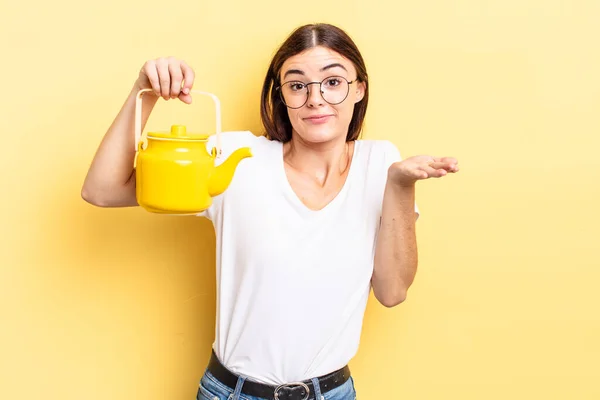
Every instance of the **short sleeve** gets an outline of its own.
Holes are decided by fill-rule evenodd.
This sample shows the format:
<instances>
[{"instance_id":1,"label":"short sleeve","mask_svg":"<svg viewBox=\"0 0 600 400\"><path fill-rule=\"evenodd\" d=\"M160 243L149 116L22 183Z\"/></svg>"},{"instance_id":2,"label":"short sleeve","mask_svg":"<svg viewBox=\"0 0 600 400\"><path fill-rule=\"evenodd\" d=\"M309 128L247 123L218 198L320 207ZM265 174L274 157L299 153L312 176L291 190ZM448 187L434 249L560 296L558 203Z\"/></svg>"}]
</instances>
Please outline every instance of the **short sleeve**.
<instances>
[{"instance_id":1,"label":"short sleeve","mask_svg":"<svg viewBox=\"0 0 600 400\"><path fill-rule=\"evenodd\" d=\"M384 162L386 174L391 165L397 162L402 161L402 157L397 147L391 142L386 140L384 143ZM416 218L418 219L420 215L420 211L415 201L415 208Z\"/></svg>"},{"instance_id":2,"label":"short sleeve","mask_svg":"<svg viewBox=\"0 0 600 400\"><path fill-rule=\"evenodd\" d=\"M385 159L384 165L387 170L393 163L398 162L402 160L400 153L398 149L392 142L388 141L383 141L384 147L384 161Z\"/></svg>"}]
</instances>

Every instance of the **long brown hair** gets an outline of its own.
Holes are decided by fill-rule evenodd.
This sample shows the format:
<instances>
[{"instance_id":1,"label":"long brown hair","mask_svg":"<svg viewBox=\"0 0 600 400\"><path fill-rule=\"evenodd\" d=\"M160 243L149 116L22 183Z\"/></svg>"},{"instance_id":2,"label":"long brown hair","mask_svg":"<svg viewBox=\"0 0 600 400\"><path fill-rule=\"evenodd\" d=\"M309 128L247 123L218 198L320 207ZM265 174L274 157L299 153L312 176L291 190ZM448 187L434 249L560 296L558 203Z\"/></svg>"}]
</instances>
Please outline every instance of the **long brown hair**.
<instances>
[{"instance_id":1,"label":"long brown hair","mask_svg":"<svg viewBox=\"0 0 600 400\"><path fill-rule=\"evenodd\" d=\"M367 108L369 89L367 72L362 56L353 40L341 28L328 24L321 23L304 25L296 29L284 42L273 57L264 81L261 97L261 118L268 138L282 142L291 141L292 133L292 127L286 107L275 88L280 84L279 77L283 64L287 59L308 49L319 46L326 47L340 54L351 61L356 68L358 81L365 83L365 91L363 99L354 105L353 115L347 133L347 141L356 140L360 135Z\"/></svg>"}]
</instances>

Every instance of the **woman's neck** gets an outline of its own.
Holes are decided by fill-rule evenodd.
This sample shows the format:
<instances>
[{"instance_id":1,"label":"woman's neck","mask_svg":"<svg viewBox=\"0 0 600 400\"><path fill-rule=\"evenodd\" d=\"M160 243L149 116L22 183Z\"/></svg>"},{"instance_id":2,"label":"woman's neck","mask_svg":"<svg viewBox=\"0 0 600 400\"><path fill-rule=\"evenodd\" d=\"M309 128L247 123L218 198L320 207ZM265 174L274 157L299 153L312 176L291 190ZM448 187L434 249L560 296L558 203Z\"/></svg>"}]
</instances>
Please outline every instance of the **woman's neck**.
<instances>
[{"instance_id":1,"label":"woman's neck","mask_svg":"<svg viewBox=\"0 0 600 400\"><path fill-rule=\"evenodd\" d=\"M299 173L308 175L315 178L321 185L325 185L330 178L336 178L345 175L350 165L354 148L354 142L346 142L343 137L338 140L320 143L312 143L304 141L297 135L293 135L292 140L285 144L283 154L284 160L287 165Z\"/></svg>"}]
</instances>

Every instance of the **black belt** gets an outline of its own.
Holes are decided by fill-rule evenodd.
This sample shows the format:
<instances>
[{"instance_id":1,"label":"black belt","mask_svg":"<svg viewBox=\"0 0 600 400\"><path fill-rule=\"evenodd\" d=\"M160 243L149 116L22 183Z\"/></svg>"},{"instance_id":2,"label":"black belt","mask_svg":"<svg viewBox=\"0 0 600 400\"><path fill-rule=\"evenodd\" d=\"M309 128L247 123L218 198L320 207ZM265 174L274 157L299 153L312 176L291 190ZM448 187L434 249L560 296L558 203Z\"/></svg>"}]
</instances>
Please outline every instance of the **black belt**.
<instances>
[{"instance_id":1,"label":"black belt","mask_svg":"<svg viewBox=\"0 0 600 400\"><path fill-rule=\"evenodd\" d=\"M315 400L315 391L312 381L308 380L284 384L277 386L270 385L248 380L245 381L242 387L241 393L250 396L262 398L270 400ZM228 370L218 359L213 351L207 369L220 382L234 390L238 382L239 376ZM320 386L321 393L325 393L345 383L350 378L350 370L348 365L338 370L318 378Z\"/></svg>"}]
</instances>

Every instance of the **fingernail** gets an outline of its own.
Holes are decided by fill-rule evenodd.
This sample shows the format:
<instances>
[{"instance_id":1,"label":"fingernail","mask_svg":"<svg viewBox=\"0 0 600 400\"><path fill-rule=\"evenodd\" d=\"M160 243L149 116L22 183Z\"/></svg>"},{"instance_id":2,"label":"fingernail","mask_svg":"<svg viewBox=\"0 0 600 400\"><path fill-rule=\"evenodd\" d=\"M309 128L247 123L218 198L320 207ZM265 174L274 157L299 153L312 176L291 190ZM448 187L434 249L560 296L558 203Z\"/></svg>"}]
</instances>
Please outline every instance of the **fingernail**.
<instances>
[{"instance_id":1,"label":"fingernail","mask_svg":"<svg viewBox=\"0 0 600 400\"><path fill-rule=\"evenodd\" d=\"M183 91L185 94L189 94L189 89L188 88L184 88Z\"/></svg>"}]
</instances>

